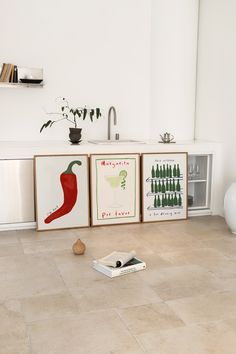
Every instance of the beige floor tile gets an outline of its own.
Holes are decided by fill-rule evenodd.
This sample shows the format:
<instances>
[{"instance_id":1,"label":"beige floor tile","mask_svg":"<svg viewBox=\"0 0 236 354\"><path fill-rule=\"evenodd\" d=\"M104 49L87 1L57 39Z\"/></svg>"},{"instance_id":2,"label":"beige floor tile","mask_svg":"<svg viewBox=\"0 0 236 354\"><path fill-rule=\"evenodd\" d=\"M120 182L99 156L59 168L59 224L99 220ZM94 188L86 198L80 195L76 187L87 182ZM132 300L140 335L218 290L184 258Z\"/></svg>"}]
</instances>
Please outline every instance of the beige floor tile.
<instances>
[{"instance_id":1,"label":"beige floor tile","mask_svg":"<svg viewBox=\"0 0 236 354\"><path fill-rule=\"evenodd\" d=\"M23 243L26 242L45 241L61 239L65 239L72 238L70 239L76 238L76 234L74 233L74 229L68 230L61 230L41 231L36 231L35 229L29 230L21 230L17 231L17 236L19 240Z\"/></svg>"},{"instance_id":2,"label":"beige floor tile","mask_svg":"<svg viewBox=\"0 0 236 354\"><path fill-rule=\"evenodd\" d=\"M0 245L4 244L15 243L19 243L19 238L18 240L17 232L15 231L1 231L0 234Z\"/></svg>"},{"instance_id":3,"label":"beige floor tile","mask_svg":"<svg viewBox=\"0 0 236 354\"><path fill-rule=\"evenodd\" d=\"M56 256L56 261L57 267L62 278L67 287L71 288L72 287L90 287L93 282L98 282L104 280L104 275L96 271L92 267L92 259L89 255L83 256L76 256L72 254L67 254L68 262L64 262L65 258L62 256L62 262L60 262L60 256Z\"/></svg>"},{"instance_id":4,"label":"beige floor tile","mask_svg":"<svg viewBox=\"0 0 236 354\"><path fill-rule=\"evenodd\" d=\"M27 323L28 322L53 318L59 318L63 317L74 316L79 313L79 309L77 304L74 298L68 293L62 293L58 294L39 296L35 296L30 298L26 298L21 300L21 309L25 317Z\"/></svg>"},{"instance_id":5,"label":"beige floor tile","mask_svg":"<svg viewBox=\"0 0 236 354\"><path fill-rule=\"evenodd\" d=\"M0 354L30 354L30 345L26 327L23 316L17 311L8 308L7 304L0 304Z\"/></svg>"},{"instance_id":6,"label":"beige floor tile","mask_svg":"<svg viewBox=\"0 0 236 354\"><path fill-rule=\"evenodd\" d=\"M228 325L230 328L236 332L236 316L235 318L231 318L224 321L224 323Z\"/></svg>"},{"instance_id":7,"label":"beige floor tile","mask_svg":"<svg viewBox=\"0 0 236 354\"><path fill-rule=\"evenodd\" d=\"M190 250L188 252L180 251L171 252L163 253L160 255L162 259L166 260L166 261L178 266L178 265L182 265L195 264L203 267L208 268L212 266L215 266L223 261L227 261L228 258L219 251L214 249L208 248L202 248L198 249Z\"/></svg>"},{"instance_id":8,"label":"beige floor tile","mask_svg":"<svg viewBox=\"0 0 236 354\"><path fill-rule=\"evenodd\" d=\"M122 319L125 323L133 335L141 334L146 332L162 330L169 329L185 325L181 319L164 303L154 303L146 305L128 307L126 308L117 310Z\"/></svg>"},{"instance_id":9,"label":"beige floor tile","mask_svg":"<svg viewBox=\"0 0 236 354\"><path fill-rule=\"evenodd\" d=\"M139 354L143 353L135 340L128 331L114 310L109 310L83 314L81 314L72 318L53 319L32 323L29 327L32 346L34 354L66 354L85 354L131 353Z\"/></svg>"},{"instance_id":10,"label":"beige floor tile","mask_svg":"<svg viewBox=\"0 0 236 354\"><path fill-rule=\"evenodd\" d=\"M28 339L26 332L26 325L33 347L30 354L109 354L136 354L140 353L153 354L235 354L236 306L236 243L223 218L208 216L172 222L133 224L40 232L33 230L0 232L0 354L29 354ZM128 251L135 248L138 256L147 263L147 270L112 279L92 269L92 260L103 256L115 250ZM75 256L72 252L72 243L79 238L87 245L84 256ZM7 327L2 326L6 317Z\"/></svg>"},{"instance_id":11,"label":"beige floor tile","mask_svg":"<svg viewBox=\"0 0 236 354\"><path fill-rule=\"evenodd\" d=\"M75 236L71 237L73 238L69 237L66 239L61 239L47 240L30 242L26 242L22 243L24 252L25 254L44 253L54 253L60 251L69 250L71 251L73 244L76 240Z\"/></svg>"},{"instance_id":12,"label":"beige floor tile","mask_svg":"<svg viewBox=\"0 0 236 354\"><path fill-rule=\"evenodd\" d=\"M139 335L137 338L148 354L222 354L235 354L236 340L235 331L230 329L226 324L220 322L218 323L213 323L176 328L174 329L158 332L151 332Z\"/></svg>"},{"instance_id":13,"label":"beige floor tile","mask_svg":"<svg viewBox=\"0 0 236 354\"><path fill-rule=\"evenodd\" d=\"M74 287L69 289L72 295L77 299L80 310L82 312L92 311L102 309L110 308L114 307L119 308L130 306L134 306L138 305L147 304L153 302L160 302L161 300L158 296L155 291L148 286L144 284L140 285L140 278L133 274L129 274L122 277L118 278L111 279L102 277L104 278L101 281L92 283L89 287L84 288L78 287Z\"/></svg>"},{"instance_id":14,"label":"beige floor tile","mask_svg":"<svg viewBox=\"0 0 236 354\"><path fill-rule=\"evenodd\" d=\"M48 257L31 256L21 255L23 256L7 257L0 257L0 301L8 299L27 297L57 293L62 292L66 290L65 284L62 279L53 261Z\"/></svg>"},{"instance_id":15,"label":"beige floor tile","mask_svg":"<svg viewBox=\"0 0 236 354\"><path fill-rule=\"evenodd\" d=\"M196 248L200 248L204 247L201 241L196 239L196 237L186 233L180 233L165 231L160 232L162 233L158 232L155 236L154 232L151 234L145 234L145 237L142 238L142 243L144 247L151 248L155 253L160 254L166 252L170 252L178 250L188 252L188 251Z\"/></svg>"},{"instance_id":16,"label":"beige floor tile","mask_svg":"<svg viewBox=\"0 0 236 354\"><path fill-rule=\"evenodd\" d=\"M187 324L202 322L206 322L224 320L230 318L236 317L236 292L221 292L217 293L212 293L209 297L208 295L200 296L189 298L185 298L177 300L169 301L168 304L177 315Z\"/></svg>"},{"instance_id":17,"label":"beige floor tile","mask_svg":"<svg viewBox=\"0 0 236 354\"><path fill-rule=\"evenodd\" d=\"M164 300L168 300L175 299L209 293L220 290L220 286L218 278L210 272L208 272L203 268L197 265L185 265L181 266L176 266L164 268L157 271L153 270L147 271L146 274L139 273L140 278L146 283L150 285L156 292L159 297Z\"/></svg>"},{"instance_id":18,"label":"beige floor tile","mask_svg":"<svg viewBox=\"0 0 236 354\"><path fill-rule=\"evenodd\" d=\"M205 216L191 217L190 220L196 228L196 226L203 229L207 228L211 230L216 230L227 231L228 229L228 227L226 223L224 218L220 216L216 215L212 216Z\"/></svg>"},{"instance_id":19,"label":"beige floor tile","mask_svg":"<svg viewBox=\"0 0 236 354\"><path fill-rule=\"evenodd\" d=\"M229 257L236 260L236 239L235 235L233 236L230 234L221 239L217 240L212 240L204 241L205 248L206 247L208 247L213 248L221 252L228 257Z\"/></svg>"},{"instance_id":20,"label":"beige floor tile","mask_svg":"<svg viewBox=\"0 0 236 354\"><path fill-rule=\"evenodd\" d=\"M236 276L236 258L235 260L225 257L224 259L216 261L215 263L213 259L206 265L206 268L216 275L216 276L220 278L225 279L231 278L233 280Z\"/></svg>"},{"instance_id":21,"label":"beige floor tile","mask_svg":"<svg viewBox=\"0 0 236 354\"><path fill-rule=\"evenodd\" d=\"M22 245L19 243L7 243L9 244L4 243L0 243L0 257L11 256L13 256L23 254L23 252Z\"/></svg>"}]
</instances>

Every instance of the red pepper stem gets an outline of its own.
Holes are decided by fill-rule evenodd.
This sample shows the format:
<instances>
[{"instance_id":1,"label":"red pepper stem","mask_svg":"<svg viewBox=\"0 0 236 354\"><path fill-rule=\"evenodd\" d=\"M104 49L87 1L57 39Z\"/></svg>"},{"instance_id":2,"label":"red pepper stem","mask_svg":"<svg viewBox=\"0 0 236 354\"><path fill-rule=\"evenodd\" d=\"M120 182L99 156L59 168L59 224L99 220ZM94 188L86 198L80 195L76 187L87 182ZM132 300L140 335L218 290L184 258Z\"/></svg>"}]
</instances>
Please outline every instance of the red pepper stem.
<instances>
[{"instance_id":1,"label":"red pepper stem","mask_svg":"<svg viewBox=\"0 0 236 354\"><path fill-rule=\"evenodd\" d=\"M73 174L72 168L75 164L80 165L82 164L81 161L77 160L79 161L74 161L70 162L66 170L66 171L63 172L63 174Z\"/></svg>"}]
</instances>

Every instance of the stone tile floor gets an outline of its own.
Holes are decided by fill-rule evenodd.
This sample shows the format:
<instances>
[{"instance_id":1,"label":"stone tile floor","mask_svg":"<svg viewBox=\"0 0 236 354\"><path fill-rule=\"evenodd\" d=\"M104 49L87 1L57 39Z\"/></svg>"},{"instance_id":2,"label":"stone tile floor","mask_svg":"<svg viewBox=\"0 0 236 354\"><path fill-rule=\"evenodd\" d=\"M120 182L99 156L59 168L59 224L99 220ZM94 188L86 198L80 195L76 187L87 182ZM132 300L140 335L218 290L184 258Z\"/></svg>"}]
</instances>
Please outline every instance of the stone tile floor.
<instances>
[{"instance_id":1,"label":"stone tile floor","mask_svg":"<svg viewBox=\"0 0 236 354\"><path fill-rule=\"evenodd\" d=\"M209 216L191 218L185 221L101 227L86 229L40 232L29 230L0 233L0 354L137 354L141 353L158 354L236 354L236 237L231 234L222 217ZM111 279L92 269L91 261L115 250L129 251L135 249L139 257L147 262L147 270ZM71 246L79 237L88 246L85 255L81 256L72 255Z\"/></svg>"}]
</instances>

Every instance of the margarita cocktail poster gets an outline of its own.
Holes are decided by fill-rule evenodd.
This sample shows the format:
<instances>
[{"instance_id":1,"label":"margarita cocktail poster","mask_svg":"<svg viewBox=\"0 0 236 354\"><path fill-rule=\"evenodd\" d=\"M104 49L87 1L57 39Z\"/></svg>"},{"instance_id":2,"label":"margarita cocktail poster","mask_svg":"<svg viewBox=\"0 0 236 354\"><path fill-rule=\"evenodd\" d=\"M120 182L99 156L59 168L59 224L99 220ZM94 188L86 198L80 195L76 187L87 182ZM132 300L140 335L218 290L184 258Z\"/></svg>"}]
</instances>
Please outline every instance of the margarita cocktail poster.
<instances>
[{"instance_id":1,"label":"margarita cocktail poster","mask_svg":"<svg viewBox=\"0 0 236 354\"><path fill-rule=\"evenodd\" d=\"M111 224L135 222L139 222L139 154L116 154L114 155L91 155L91 180L92 202L92 225L107 224Z\"/></svg>"}]
</instances>

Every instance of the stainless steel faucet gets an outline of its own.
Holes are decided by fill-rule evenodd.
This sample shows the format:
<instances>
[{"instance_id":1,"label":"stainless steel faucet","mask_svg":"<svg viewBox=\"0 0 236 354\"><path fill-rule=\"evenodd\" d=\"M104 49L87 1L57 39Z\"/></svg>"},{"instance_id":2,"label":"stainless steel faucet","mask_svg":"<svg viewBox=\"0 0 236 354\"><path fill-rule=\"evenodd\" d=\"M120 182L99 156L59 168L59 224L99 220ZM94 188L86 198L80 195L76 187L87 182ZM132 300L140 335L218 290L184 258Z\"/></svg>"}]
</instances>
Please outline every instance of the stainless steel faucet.
<instances>
[{"instance_id":1,"label":"stainless steel faucet","mask_svg":"<svg viewBox=\"0 0 236 354\"><path fill-rule=\"evenodd\" d=\"M109 108L108 115L108 140L111 140L111 113L113 112L114 121L114 125L118 124L117 123L117 116L116 111L114 106L112 106Z\"/></svg>"}]
</instances>

